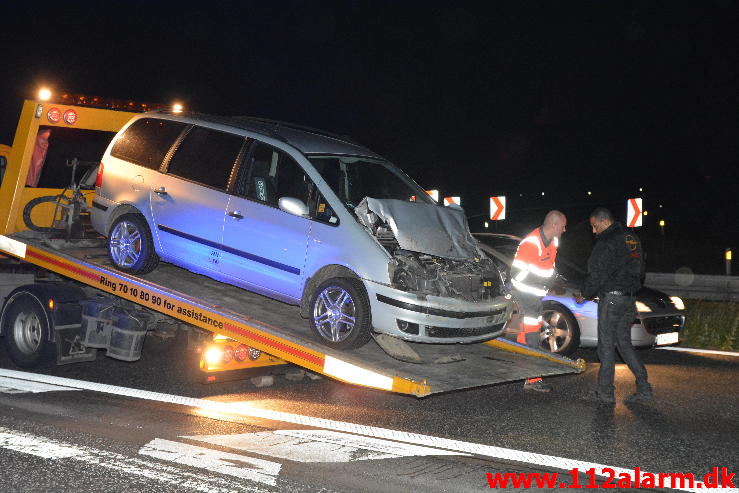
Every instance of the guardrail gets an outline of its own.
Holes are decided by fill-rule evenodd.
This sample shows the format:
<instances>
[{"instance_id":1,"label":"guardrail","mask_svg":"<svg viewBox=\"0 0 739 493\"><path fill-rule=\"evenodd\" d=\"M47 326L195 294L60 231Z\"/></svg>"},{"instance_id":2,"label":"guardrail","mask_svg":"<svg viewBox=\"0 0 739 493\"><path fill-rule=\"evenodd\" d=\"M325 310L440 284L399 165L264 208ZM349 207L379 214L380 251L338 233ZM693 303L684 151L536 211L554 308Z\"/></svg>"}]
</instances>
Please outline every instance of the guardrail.
<instances>
[{"instance_id":1,"label":"guardrail","mask_svg":"<svg viewBox=\"0 0 739 493\"><path fill-rule=\"evenodd\" d=\"M739 276L697 275L690 273L677 272L679 273L646 273L645 286L662 291L670 295L674 295L689 299L696 299L720 301L739 301Z\"/></svg>"}]
</instances>

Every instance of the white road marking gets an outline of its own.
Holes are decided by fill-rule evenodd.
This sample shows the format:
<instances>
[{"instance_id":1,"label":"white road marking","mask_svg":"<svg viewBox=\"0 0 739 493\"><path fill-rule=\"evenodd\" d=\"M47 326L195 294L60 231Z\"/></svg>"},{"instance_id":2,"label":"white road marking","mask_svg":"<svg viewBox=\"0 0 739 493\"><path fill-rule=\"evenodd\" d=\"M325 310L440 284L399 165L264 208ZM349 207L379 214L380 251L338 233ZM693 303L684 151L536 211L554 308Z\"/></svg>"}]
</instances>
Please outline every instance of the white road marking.
<instances>
[{"instance_id":1,"label":"white road marking","mask_svg":"<svg viewBox=\"0 0 739 493\"><path fill-rule=\"evenodd\" d=\"M31 434L0 427L0 449L6 449L50 460L74 460L92 466L110 469L130 477L135 476L173 486L178 490L186 489L206 493L232 493L236 492L263 493L267 490L246 484L241 481L233 481L201 473L191 473L169 465L144 460L90 447L76 445Z\"/></svg>"},{"instance_id":2,"label":"white road marking","mask_svg":"<svg viewBox=\"0 0 739 493\"><path fill-rule=\"evenodd\" d=\"M76 391L80 389L71 388L31 381L5 377L0 376L0 393L14 394L23 393L37 393L55 391Z\"/></svg>"},{"instance_id":3,"label":"white road marking","mask_svg":"<svg viewBox=\"0 0 739 493\"><path fill-rule=\"evenodd\" d=\"M718 350L702 349L694 348L688 348L673 346L668 346L664 347L660 347L657 349L676 351L697 353L701 353L718 355L735 356L739 357L739 352L726 351Z\"/></svg>"},{"instance_id":4,"label":"white road marking","mask_svg":"<svg viewBox=\"0 0 739 493\"><path fill-rule=\"evenodd\" d=\"M272 486L276 486L276 477L280 471L282 464L266 460L186 444L162 439L156 438L140 449L139 454L155 458L232 476L247 480L268 484Z\"/></svg>"},{"instance_id":5,"label":"white road marking","mask_svg":"<svg viewBox=\"0 0 739 493\"><path fill-rule=\"evenodd\" d=\"M325 430L276 430L272 432L265 432L225 435L204 435L179 437L204 442L215 445L301 462L348 462L364 460L390 459L402 457L440 455L467 455L458 452L439 449Z\"/></svg>"},{"instance_id":6,"label":"white road marking","mask_svg":"<svg viewBox=\"0 0 739 493\"><path fill-rule=\"evenodd\" d=\"M392 440L424 446L433 447L487 457L543 466L567 471L575 467L582 471L592 468L598 471L608 468L613 469L616 478L625 473L635 477L634 469L617 467L555 456L431 436L301 415L253 407L247 403L236 403L220 402L103 384L4 369L0 369L0 376L30 380L115 395L166 403L195 407L216 413L224 413L271 420ZM672 488L677 490L702 492L702 489ZM712 491L739 492L739 488Z\"/></svg>"}]
</instances>

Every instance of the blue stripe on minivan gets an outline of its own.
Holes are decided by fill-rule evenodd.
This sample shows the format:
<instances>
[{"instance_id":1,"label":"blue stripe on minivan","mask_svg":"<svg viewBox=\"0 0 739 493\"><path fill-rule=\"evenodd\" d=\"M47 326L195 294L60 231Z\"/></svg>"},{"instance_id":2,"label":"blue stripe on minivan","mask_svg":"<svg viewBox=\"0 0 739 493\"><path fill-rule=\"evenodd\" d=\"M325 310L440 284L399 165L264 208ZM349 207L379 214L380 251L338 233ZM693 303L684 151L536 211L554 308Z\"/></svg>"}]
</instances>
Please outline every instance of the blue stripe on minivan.
<instances>
[{"instance_id":1,"label":"blue stripe on minivan","mask_svg":"<svg viewBox=\"0 0 739 493\"><path fill-rule=\"evenodd\" d=\"M170 228L162 225L158 225L159 230L214 248L266 265L300 276L300 269L249 253L198 237Z\"/></svg>"}]
</instances>

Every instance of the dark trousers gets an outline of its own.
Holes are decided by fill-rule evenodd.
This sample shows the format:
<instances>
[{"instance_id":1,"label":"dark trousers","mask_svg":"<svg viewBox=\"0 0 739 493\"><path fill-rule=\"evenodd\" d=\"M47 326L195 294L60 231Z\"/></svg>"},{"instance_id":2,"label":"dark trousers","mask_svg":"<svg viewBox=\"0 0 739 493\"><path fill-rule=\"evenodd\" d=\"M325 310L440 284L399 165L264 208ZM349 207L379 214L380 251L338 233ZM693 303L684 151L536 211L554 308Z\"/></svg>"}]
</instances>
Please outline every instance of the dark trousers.
<instances>
[{"instance_id":1,"label":"dark trousers","mask_svg":"<svg viewBox=\"0 0 739 493\"><path fill-rule=\"evenodd\" d=\"M631 327L636 316L636 310L633 297L627 296L607 294L601 296L598 305L598 341L597 352L601 364L598 376L598 390L605 395L614 395L614 382L616 346L622 358L636 378L637 391L647 392L651 390L647 378L647 372L631 342Z\"/></svg>"}]
</instances>

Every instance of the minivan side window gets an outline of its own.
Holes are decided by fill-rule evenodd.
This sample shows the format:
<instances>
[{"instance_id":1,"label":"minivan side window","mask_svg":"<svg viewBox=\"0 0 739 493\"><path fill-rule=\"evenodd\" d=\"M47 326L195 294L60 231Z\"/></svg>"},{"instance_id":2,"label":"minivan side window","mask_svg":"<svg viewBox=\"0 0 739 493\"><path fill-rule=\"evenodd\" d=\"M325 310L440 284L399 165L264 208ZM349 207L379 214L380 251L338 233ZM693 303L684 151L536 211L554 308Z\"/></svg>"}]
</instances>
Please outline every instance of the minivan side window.
<instances>
[{"instance_id":1,"label":"minivan side window","mask_svg":"<svg viewBox=\"0 0 739 493\"><path fill-rule=\"evenodd\" d=\"M174 175L222 190L226 190L233 166L245 141L244 137L237 135L196 126L189 131L177 148L169 162L167 172Z\"/></svg>"},{"instance_id":2,"label":"minivan side window","mask_svg":"<svg viewBox=\"0 0 739 493\"><path fill-rule=\"evenodd\" d=\"M119 137L111 150L112 156L152 169L158 169L170 148L186 125L180 122L147 118L143 118L136 121Z\"/></svg>"},{"instance_id":3,"label":"minivan side window","mask_svg":"<svg viewBox=\"0 0 739 493\"><path fill-rule=\"evenodd\" d=\"M289 197L298 198L308 205L308 198L311 182L301 167L286 153L266 144L255 141L251 147L246 164L241 167L234 192L235 194L276 207L280 197Z\"/></svg>"},{"instance_id":4,"label":"minivan side window","mask_svg":"<svg viewBox=\"0 0 739 493\"><path fill-rule=\"evenodd\" d=\"M311 212L310 210L311 216L314 220L336 226L339 224L339 218L321 193L316 189L314 193L315 200L313 202L310 206Z\"/></svg>"}]
</instances>

